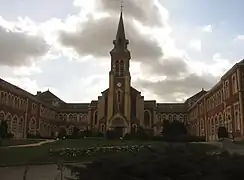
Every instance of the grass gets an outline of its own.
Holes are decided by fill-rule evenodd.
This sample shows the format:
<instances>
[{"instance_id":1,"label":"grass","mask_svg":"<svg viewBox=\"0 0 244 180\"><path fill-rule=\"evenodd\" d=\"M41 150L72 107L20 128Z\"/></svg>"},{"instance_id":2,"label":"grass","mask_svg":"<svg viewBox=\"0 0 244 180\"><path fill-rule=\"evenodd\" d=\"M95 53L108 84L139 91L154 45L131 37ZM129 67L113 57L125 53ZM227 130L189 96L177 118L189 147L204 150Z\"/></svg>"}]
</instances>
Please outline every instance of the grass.
<instances>
[{"instance_id":1,"label":"grass","mask_svg":"<svg viewBox=\"0 0 244 180\"><path fill-rule=\"evenodd\" d=\"M35 163L46 162L55 162L55 159L49 155L49 150L51 149L68 148L87 148L95 146L107 146L126 145L142 144L142 142L128 141L115 140L107 141L103 139L81 139L77 140L61 140L46 144L41 145L43 146L33 147L20 147L4 148L0 148L0 166L10 165L21 164ZM148 142L143 142L144 143L150 143Z\"/></svg>"},{"instance_id":2,"label":"grass","mask_svg":"<svg viewBox=\"0 0 244 180\"><path fill-rule=\"evenodd\" d=\"M51 149L68 148L87 148L97 146L97 147L106 146L110 146L131 145L146 144L150 144L156 147L159 146L164 146L165 142L140 141L133 141L113 140L109 140L109 141L102 139L94 139L86 138L88 139L70 140L61 140L46 144L41 145L43 146L33 147L20 147L4 148L0 148L0 166L14 165L23 164L28 164L49 163L55 163L56 159L55 158L50 156L49 154L49 150ZM88 157L85 158L81 160L86 161L90 161L92 158L87 159Z\"/></svg>"},{"instance_id":3,"label":"grass","mask_svg":"<svg viewBox=\"0 0 244 180\"><path fill-rule=\"evenodd\" d=\"M2 141L2 142L0 146L1 147L13 146L20 145L31 144L38 143L42 141L43 141L45 140L33 139L5 139L3 140Z\"/></svg>"}]
</instances>

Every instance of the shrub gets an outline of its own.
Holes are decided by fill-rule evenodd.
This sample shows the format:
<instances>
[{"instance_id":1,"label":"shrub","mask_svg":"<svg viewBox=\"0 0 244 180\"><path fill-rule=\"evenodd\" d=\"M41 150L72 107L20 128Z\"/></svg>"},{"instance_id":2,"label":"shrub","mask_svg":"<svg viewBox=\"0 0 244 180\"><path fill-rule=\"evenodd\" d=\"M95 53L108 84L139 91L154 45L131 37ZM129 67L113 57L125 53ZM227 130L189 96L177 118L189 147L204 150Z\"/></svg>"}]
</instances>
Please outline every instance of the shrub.
<instances>
[{"instance_id":1,"label":"shrub","mask_svg":"<svg viewBox=\"0 0 244 180\"><path fill-rule=\"evenodd\" d=\"M115 179L119 180L121 179L134 180L138 179L143 180L159 179L160 180L187 180L191 179L210 180L230 180L235 179L239 180L243 179L244 173L244 157L236 155L232 156L226 152L221 152L213 154L209 154L202 145L198 146L194 145L193 146L188 144L187 146L170 146L164 151L160 151L156 149L152 149L149 151L140 151L135 154L130 153L128 154L118 154L96 159L90 164L87 164L87 168L71 166L70 167L77 175L79 180L106 180Z\"/></svg>"},{"instance_id":2,"label":"shrub","mask_svg":"<svg viewBox=\"0 0 244 180\"><path fill-rule=\"evenodd\" d=\"M228 138L228 132L226 128L224 127L219 127L218 130L218 137L219 139L224 138Z\"/></svg>"},{"instance_id":3,"label":"shrub","mask_svg":"<svg viewBox=\"0 0 244 180\"><path fill-rule=\"evenodd\" d=\"M99 137L104 137L104 133L100 132L99 132L94 136Z\"/></svg>"},{"instance_id":4,"label":"shrub","mask_svg":"<svg viewBox=\"0 0 244 180\"><path fill-rule=\"evenodd\" d=\"M125 134L125 137L124 135L123 139L128 140L148 140L152 138L147 134L143 128L139 127L137 131L133 133L129 133Z\"/></svg>"},{"instance_id":5,"label":"shrub","mask_svg":"<svg viewBox=\"0 0 244 180\"><path fill-rule=\"evenodd\" d=\"M4 138L3 139L8 137L8 126L7 121L3 121L2 123L1 121L0 128L0 138Z\"/></svg>"},{"instance_id":6,"label":"shrub","mask_svg":"<svg viewBox=\"0 0 244 180\"><path fill-rule=\"evenodd\" d=\"M15 134L9 133L8 132L6 138L11 139L15 136L13 135Z\"/></svg>"},{"instance_id":7,"label":"shrub","mask_svg":"<svg viewBox=\"0 0 244 180\"><path fill-rule=\"evenodd\" d=\"M110 130L106 131L106 139L111 140L117 138L115 132L113 131L108 131Z\"/></svg>"}]
</instances>

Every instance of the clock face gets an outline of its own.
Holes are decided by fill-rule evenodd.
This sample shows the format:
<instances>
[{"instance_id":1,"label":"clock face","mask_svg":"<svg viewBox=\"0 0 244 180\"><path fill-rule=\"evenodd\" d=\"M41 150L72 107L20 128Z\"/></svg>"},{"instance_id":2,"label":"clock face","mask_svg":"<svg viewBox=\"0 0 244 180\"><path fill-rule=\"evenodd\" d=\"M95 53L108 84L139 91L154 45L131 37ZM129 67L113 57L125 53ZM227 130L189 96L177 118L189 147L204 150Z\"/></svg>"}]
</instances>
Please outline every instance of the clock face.
<instances>
[{"instance_id":1,"label":"clock face","mask_svg":"<svg viewBox=\"0 0 244 180\"><path fill-rule=\"evenodd\" d=\"M117 83L117 86L120 87L121 87L121 83Z\"/></svg>"}]
</instances>

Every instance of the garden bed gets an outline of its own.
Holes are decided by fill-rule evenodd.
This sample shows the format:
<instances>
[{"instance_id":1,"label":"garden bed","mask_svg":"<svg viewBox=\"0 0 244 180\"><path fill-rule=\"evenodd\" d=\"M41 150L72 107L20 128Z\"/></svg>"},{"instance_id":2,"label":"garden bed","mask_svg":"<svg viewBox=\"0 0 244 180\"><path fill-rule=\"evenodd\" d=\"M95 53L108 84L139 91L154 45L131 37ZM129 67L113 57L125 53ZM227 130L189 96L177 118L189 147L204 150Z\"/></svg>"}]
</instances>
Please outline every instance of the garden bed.
<instances>
[{"instance_id":1,"label":"garden bed","mask_svg":"<svg viewBox=\"0 0 244 180\"><path fill-rule=\"evenodd\" d=\"M54 150L50 149L49 154L50 152L50 156L52 156L58 159L67 160L73 160L71 159L77 160L81 160L86 159L92 157L103 156L108 154L121 153L136 153L144 149L150 148L152 146L150 145L133 145L129 146L127 145L125 146L114 146L94 147L82 149L76 148L68 148L56 149Z\"/></svg>"}]
</instances>

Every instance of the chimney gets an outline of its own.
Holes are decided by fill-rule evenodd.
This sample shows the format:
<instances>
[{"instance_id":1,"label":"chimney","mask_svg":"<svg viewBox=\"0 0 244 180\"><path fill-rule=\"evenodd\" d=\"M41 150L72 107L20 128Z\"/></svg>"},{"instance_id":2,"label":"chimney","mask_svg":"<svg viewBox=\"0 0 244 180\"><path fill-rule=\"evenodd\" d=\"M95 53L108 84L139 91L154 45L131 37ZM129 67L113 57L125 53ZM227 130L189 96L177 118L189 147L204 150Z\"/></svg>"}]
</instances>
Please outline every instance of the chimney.
<instances>
[{"instance_id":1,"label":"chimney","mask_svg":"<svg viewBox=\"0 0 244 180\"><path fill-rule=\"evenodd\" d=\"M37 91L37 96L41 94L42 92L41 91Z\"/></svg>"}]
</instances>

